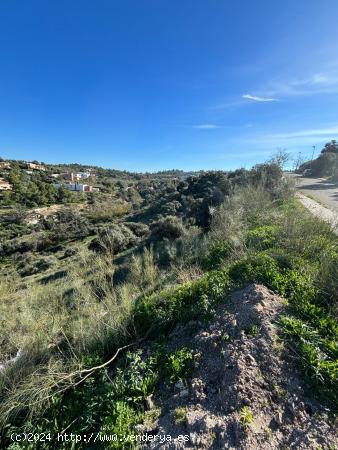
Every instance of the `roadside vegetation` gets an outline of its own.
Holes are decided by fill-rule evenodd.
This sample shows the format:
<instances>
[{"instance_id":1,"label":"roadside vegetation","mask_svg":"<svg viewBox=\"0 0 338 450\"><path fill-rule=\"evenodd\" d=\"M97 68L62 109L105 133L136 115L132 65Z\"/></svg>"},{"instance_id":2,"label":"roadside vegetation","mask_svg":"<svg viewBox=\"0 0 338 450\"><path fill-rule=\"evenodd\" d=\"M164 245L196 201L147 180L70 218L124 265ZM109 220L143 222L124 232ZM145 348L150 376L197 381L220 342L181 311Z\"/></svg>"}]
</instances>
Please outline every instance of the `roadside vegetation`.
<instances>
[{"instance_id":1,"label":"roadside vegetation","mask_svg":"<svg viewBox=\"0 0 338 450\"><path fill-rule=\"evenodd\" d=\"M17 225L1 229L7 240L2 245L2 267L16 267L0 278L0 362L12 357L20 350L20 358L0 371L0 420L3 442L8 446L10 433L18 431L50 432L54 435L65 430L75 433L95 432L125 434L132 433L142 424L155 422L162 411L148 406L153 395L164 385L171 389L177 382L184 386L194 373L195 356L189 347L181 347L173 351L167 347L167 337L178 324L195 320L207 322L233 291L250 283L262 283L286 299L285 313L279 324L286 344L292 351L313 394L334 411L338 409L338 291L338 240L328 225L311 216L293 196L293 191L278 165L273 163L255 167L251 172L207 173L176 183L171 180L162 184L162 197L152 191L138 191L143 203L129 201L130 207L120 213L95 214L96 202L84 212L44 220L42 229L29 239ZM249 407L240 410L240 420L246 427L254 420ZM182 424L186 420L184 408L173 412L174 421ZM47 441L29 448L54 448L55 443ZM254 323L247 333L253 337L259 332ZM50 270L50 279L40 278L42 270ZM52 261L48 251L59 244ZM45 255L36 258L30 245ZM118 442L110 442L111 448L125 448ZM48 244L37 244L41 236L49 239ZM65 259L67 267L57 276Z\"/></svg>"}]
</instances>

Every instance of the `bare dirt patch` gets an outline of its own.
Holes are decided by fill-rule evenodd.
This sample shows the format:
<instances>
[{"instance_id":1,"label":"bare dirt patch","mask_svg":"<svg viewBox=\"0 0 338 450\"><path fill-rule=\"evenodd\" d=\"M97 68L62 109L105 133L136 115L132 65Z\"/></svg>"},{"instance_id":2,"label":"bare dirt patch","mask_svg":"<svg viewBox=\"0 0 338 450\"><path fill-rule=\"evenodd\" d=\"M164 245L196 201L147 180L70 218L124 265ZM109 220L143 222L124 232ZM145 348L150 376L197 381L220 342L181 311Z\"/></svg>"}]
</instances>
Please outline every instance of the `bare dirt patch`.
<instances>
[{"instance_id":1,"label":"bare dirt patch","mask_svg":"<svg viewBox=\"0 0 338 450\"><path fill-rule=\"evenodd\" d=\"M26 220L28 224L34 224L39 222L40 220L53 215L63 209L71 209L77 211L83 210L84 209L86 205L84 204L74 204L70 207L60 204L56 204L45 207L35 208L29 211L27 215Z\"/></svg>"},{"instance_id":2,"label":"bare dirt patch","mask_svg":"<svg viewBox=\"0 0 338 450\"><path fill-rule=\"evenodd\" d=\"M331 449L338 445L337 431L325 408L305 394L306 387L300 378L291 352L283 347L276 324L284 306L282 298L260 285L252 285L235 293L227 303L217 311L216 317L206 328L201 324L192 322L184 326L178 326L171 335L168 344L173 349L185 346L192 348L195 356L195 368L193 379L188 383L177 383L174 387L166 388L160 396L154 399L155 405L162 407L162 413L156 425L148 432L171 435L173 442L163 444L150 443L147 448L158 449L290 449ZM189 442L178 442L178 435L189 435Z\"/></svg>"}]
</instances>

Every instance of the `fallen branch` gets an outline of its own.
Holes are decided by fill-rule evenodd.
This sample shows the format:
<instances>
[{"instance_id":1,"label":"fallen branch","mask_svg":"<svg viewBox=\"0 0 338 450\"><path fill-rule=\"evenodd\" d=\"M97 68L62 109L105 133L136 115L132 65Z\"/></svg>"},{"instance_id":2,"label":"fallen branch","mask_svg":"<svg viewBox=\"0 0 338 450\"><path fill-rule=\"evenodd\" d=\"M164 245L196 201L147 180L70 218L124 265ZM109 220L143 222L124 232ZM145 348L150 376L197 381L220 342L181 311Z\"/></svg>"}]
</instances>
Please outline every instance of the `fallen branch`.
<instances>
[{"instance_id":1,"label":"fallen branch","mask_svg":"<svg viewBox=\"0 0 338 450\"><path fill-rule=\"evenodd\" d=\"M32 405L47 401L49 399L54 396L62 393L69 389L79 385L87 378L92 375L95 371L100 370L106 367L114 361L122 351L136 344L136 342L129 344L122 347L118 348L113 357L101 365L86 369L78 370L64 376L54 383L54 386L58 386L64 384L68 380L69 382L62 388L56 391L44 398L31 403L29 404ZM80 377L84 374L86 374L85 376L76 382L71 382L75 378Z\"/></svg>"}]
</instances>

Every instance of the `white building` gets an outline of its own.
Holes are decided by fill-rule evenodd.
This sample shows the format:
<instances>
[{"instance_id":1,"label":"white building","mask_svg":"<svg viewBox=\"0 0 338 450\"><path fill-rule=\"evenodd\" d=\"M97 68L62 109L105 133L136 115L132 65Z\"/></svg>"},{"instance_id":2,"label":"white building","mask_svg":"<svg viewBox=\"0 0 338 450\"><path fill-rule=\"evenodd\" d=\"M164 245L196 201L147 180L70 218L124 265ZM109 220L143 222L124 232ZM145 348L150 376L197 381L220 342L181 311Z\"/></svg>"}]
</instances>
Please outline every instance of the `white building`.
<instances>
[{"instance_id":1,"label":"white building","mask_svg":"<svg viewBox=\"0 0 338 450\"><path fill-rule=\"evenodd\" d=\"M91 192L93 191L93 187L91 185L78 183L66 183L68 184L53 183L53 186L57 189L58 189L62 186L67 189L71 191L84 192Z\"/></svg>"},{"instance_id":2,"label":"white building","mask_svg":"<svg viewBox=\"0 0 338 450\"><path fill-rule=\"evenodd\" d=\"M71 180L74 181L80 181L80 180L89 178L91 175L91 173L89 172L79 172L77 173L72 173L71 176Z\"/></svg>"}]
</instances>

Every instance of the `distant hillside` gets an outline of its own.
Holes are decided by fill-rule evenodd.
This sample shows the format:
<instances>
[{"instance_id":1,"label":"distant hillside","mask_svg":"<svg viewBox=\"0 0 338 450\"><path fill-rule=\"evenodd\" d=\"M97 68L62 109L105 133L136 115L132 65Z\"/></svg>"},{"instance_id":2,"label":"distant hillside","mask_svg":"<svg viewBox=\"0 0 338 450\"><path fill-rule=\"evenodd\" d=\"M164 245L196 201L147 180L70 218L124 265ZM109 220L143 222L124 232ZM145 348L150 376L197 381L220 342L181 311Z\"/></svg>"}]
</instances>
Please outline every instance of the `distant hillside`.
<instances>
[{"instance_id":1,"label":"distant hillside","mask_svg":"<svg viewBox=\"0 0 338 450\"><path fill-rule=\"evenodd\" d=\"M12 166L20 167L21 169L25 169L30 164L34 164L44 168L47 171L52 173L71 172L80 172L93 171L103 177L109 177L119 179L134 179L138 180L146 178L155 178L178 177L188 175L196 174L199 172L187 172L177 169L173 169L154 172L132 172L124 170L120 170L111 168L104 168L99 166L89 165L78 163L58 163L50 164L34 160L32 161L4 159L0 157L0 169L2 164L6 164L8 163Z\"/></svg>"}]
</instances>

